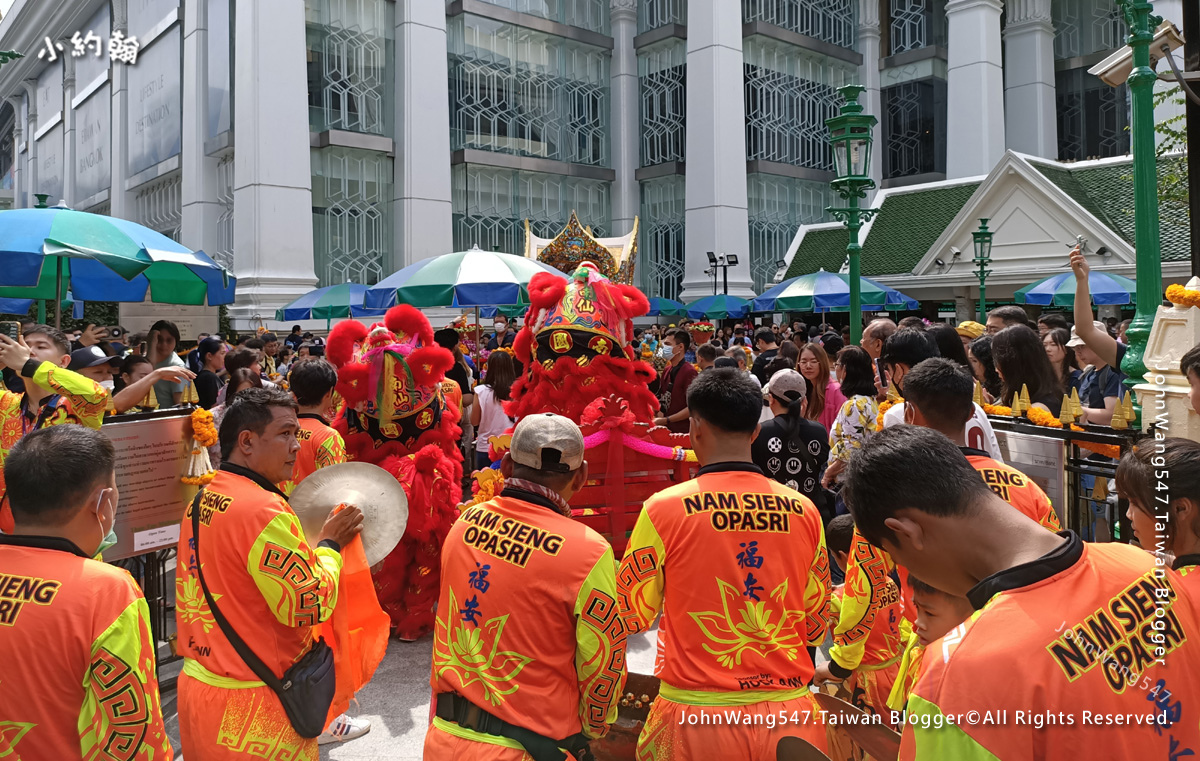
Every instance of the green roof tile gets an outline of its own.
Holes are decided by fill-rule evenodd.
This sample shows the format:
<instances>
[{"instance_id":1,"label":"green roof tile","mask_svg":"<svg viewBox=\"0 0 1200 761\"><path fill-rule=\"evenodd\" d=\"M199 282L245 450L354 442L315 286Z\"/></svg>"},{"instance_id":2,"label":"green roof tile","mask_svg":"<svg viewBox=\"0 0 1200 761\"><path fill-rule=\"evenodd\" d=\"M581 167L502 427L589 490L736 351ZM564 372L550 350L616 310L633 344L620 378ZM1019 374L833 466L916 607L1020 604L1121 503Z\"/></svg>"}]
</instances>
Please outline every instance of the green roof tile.
<instances>
[{"instance_id":1,"label":"green roof tile","mask_svg":"<svg viewBox=\"0 0 1200 761\"><path fill-rule=\"evenodd\" d=\"M864 276L873 277L883 275L909 273L932 246L979 187L979 182L892 195L886 198L863 246L862 257L862 272Z\"/></svg>"},{"instance_id":2,"label":"green roof tile","mask_svg":"<svg viewBox=\"0 0 1200 761\"><path fill-rule=\"evenodd\" d=\"M815 272L820 269L837 273L845 260L848 235L844 227L833 229L808 230L787 271L786 279Z\"/></svg>"},{"instance_id":3,"label":"green roof tile","mask_svg":"<svg viewBox=\"0 0 1200 761\"><path fill-rule=\"evenodd\" d=\"M1087 167L1073 168L1069 165L1049 165L1038 162L1031 162L1035 168L1107 226L1132 245L1135 241L1134 204L1134 192L1131 161ZM1186 205L1164 205L1160 209L1162 261L1184 261L1190 256L1190 240ZM1160 158L1158 164L1159 183L1171 171L1179 171L1186 177L1186 163L1174 158Z\"/></svg>"}]
</instances>

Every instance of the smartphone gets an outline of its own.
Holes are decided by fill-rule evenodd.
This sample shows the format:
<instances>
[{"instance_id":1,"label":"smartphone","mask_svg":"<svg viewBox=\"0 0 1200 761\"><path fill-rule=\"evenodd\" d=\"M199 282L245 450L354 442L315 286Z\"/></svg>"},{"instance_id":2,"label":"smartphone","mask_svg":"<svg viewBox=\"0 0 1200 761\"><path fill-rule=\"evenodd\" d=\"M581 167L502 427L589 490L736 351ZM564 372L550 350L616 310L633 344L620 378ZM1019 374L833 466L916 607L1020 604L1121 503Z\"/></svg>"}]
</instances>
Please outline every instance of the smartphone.
<instances>
[{"instance_id":1,"label":"smartphone","mask_svg":"<svg viewBox=\"0 0 1200 761\"><path fill-rule=\"evenodd\" d=\"M114 340L122 338L123 333L122 329L118 326L112 326L108 328L108 332L110 339Z\"/></svg>"},{"instance_id":2,"label":"smartphone","mask_svg":"<svg viewBox=\"0 0 1200 761\"><path fill-rule=\"evenodd\" d=\"M881 386L886 388L888 383L886 370L885 370L883 362L881 358L876 358L875 363L877 373Z\"/></svg>"},{"instance_id":3,"label":"smartphone","mask_svg":"<svg viewBox=\"0 0 1200 761\"><path fill-rule=\"evenodd\" d=\"M16 321L0 321L0 333L8 336L14 341L19 341L21 334L21 324Z\"/></svg>"}]
</instances>

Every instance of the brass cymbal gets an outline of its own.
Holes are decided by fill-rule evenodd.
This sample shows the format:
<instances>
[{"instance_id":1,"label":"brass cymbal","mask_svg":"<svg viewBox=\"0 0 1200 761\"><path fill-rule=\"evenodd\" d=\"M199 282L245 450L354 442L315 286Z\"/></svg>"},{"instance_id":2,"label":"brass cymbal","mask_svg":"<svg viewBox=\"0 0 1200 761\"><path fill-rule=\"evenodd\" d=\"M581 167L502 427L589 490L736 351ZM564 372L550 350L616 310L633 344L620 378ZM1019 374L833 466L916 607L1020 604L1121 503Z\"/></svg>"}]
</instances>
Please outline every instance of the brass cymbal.
<instances>
[{"instance_id":1,"label":"brass cymbal","mask_svg":"<svg viewBox=\"0 0 1200 761\"><path fill-rule=\"evenodd\" d=\"M319 469L305 478L290 495L289 504L300 520L307 540L314 545L331 511L339 504L355 505L364 512L361 536L368 565L373 566L382 561L397 545L404 533L408 516L407 497L398 481L388 472L373 464L358 462L348 462Z\"/></svg>"}]
</instances>

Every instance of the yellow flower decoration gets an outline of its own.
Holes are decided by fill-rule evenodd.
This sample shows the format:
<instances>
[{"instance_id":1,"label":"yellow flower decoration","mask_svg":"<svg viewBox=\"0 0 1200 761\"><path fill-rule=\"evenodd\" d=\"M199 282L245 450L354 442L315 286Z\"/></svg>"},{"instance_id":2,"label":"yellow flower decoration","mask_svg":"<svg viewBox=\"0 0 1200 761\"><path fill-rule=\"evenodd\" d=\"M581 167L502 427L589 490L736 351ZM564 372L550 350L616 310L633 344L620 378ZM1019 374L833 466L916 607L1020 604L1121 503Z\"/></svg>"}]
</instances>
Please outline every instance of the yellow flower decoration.
<instances>
[{"instance_id":1,"label":"yellow flower decoration","mask_svg":"<svg viewBox=\"0 0 1200 761\"><path fill-rule=\"evenodd\" d=\"M1166 299L1177 306L1188 307L1200 307L1200 291L1190 289L1178 284L1172 284L1166 288Z\"/></svg>"}]
</instances>

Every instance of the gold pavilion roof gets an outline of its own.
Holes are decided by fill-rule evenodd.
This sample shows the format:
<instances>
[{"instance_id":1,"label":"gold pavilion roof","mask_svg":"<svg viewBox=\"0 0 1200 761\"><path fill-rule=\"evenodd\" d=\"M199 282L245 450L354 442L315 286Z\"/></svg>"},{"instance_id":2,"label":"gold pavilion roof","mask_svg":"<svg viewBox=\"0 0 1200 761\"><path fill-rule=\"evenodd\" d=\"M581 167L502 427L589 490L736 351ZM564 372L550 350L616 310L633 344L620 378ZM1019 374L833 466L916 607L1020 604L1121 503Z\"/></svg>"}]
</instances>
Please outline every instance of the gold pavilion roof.
<instances>
[{"instance_id":1,"label":"gold pavilion roof","mask_svg":"<svg viewBox=\"0 0 1200 761\"><path fill-rule=\"evenodd\" d=\"M573 210L566 226L554 239L541 238L532 233L528 219L525 220L526 243L524 255L556 268L570 275L583 261L590 261L596 264L601 274L614 282L633 285L636 258L636 238L639 220L635 217L631 231L626 236L598 238L582 226L576 214Z\"/></svg>"}]
</instances>

